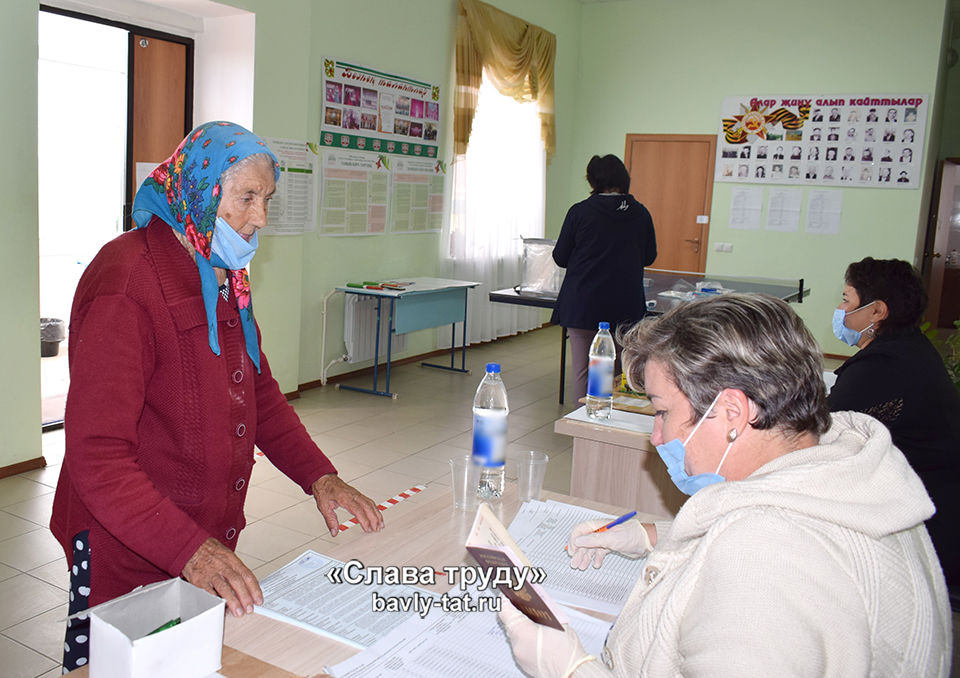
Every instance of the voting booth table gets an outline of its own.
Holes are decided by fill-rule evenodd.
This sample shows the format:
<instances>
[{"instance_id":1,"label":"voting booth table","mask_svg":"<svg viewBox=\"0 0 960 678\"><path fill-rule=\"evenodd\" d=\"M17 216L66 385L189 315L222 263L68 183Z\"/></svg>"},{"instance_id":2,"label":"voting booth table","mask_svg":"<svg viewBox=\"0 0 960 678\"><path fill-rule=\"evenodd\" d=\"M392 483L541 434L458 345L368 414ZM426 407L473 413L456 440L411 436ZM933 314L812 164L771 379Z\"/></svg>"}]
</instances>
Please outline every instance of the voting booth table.
<instances>
[{"instance_id":1,"label":"voting booth table","mask_svg":"<svg viewBox=\"0 0 960 678\"><path fill-rule=\"evenodd\" d=\"M450 365L444 365L422 362L423 366L464 373L469 373L465 365L468 289L478 286L478 282L422 277L411 277L402 279L390 287L376 285L342 286L335 288L346 294L368 296L376 299L376 318L375 351L373 369L373 385L371 389L339 384L338 388L397 398L397 394L390 391L390 375L392 356L392 336L451 324ZM385 381L384 391L379 389L379 374L381 325L385 322L388 329L386 350ZM460 348L461 352L460 367L455 366L456 343L454 334L456 322L463 322Z\"/></svg>"},{"instance_id":2,"label":"voting booth table","mask_svg":"<svg viewBox=\"0 0 960 678\"><path fill-rule=\"evenodd\" d=\"M804 279L790 280L774 280L758 278L715 275L697 272L665 270L646 268L644 272L644 289L649 315L659 315L699 295L717 293L721 290L736 292L769 294L788 302L802 303L803 298L809 295L810 289L804 286ZM489 292L489 300L493 302L553 309L557 300L557 294L550 289L521 283L514 287ZM565 327L562 334L560 364L559 403L564 404L565 369L567 336Z\"/></svg>"}]
</instances>

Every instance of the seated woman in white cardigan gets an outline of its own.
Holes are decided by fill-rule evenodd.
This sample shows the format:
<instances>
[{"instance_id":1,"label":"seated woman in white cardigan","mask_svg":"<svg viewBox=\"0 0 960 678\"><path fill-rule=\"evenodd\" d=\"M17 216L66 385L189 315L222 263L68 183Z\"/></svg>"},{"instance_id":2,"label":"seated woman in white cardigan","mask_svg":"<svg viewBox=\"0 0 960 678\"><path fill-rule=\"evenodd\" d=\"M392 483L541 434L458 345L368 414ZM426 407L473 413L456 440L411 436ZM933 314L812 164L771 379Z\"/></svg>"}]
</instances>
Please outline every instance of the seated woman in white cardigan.
<instances>
[{"instance_id":1,"label":"seated woman in white cardigan","mask_svg":"<svg viewBox=\"0 0 960 678\"><path fill-rule=\"evenodd\" d=\"M602 533L593 533L604 521L590 521L574 527L567 547L573 568L602 567L605 558L647 556L645 569L610 632L600 658L586 654L573 630L559 631L533 623L504 600L500 616L519 666L531 676L895 676L947 676L950 668L951 620L943 574L923 523L935 510L922 484L881 423L858 412L827 413L819 347L796 314L784 302L763 295L731 294L679 306L662 317L642 320L623 337L625 371L633 388L644 387L657 411L651 438L677 487L691 496L673 521L644 524L634 519Z\"/></svg>"}]
</instances>

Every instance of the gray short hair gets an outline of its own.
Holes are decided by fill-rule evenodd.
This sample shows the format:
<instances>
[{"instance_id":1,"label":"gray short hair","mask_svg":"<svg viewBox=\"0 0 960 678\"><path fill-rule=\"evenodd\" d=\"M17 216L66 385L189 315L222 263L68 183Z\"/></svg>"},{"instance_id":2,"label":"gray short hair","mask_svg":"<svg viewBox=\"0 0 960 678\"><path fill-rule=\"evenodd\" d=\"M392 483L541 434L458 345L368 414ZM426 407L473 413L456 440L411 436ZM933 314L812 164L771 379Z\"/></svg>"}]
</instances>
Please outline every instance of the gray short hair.
<instances>
[{"instance_id":1,"label":"gray short hair","mask_svg":"<svg viewBox=\"0 0 960 678\"><path fill-rule=\"evenodd\" d=\"M233 178L241 169L253 164L262 162L270 167L272 172L274 168L274 158L268 153L256 153L242 158L228 167L221 173L220 180L221 185L225 184Z\"/></svg>"},{"instance_id":2,"label":"gray short hair","mask_svg":"<svg viewBox=\"0 0 960 678\"><path fill-rule=\"evenodd\" d=\"M700 418L723 388L738 388L758 407L759 413L751 425L758 429L778 428L787 433L824 433L830 425L819 347L803 322L785 302L770 296L758 294L727 294L682 304L660 317L648 317L627 330L617 334L623 349L624 370L631 384L642 385L645 365L650 360L661 362L674 383L690 402L695 418Z\"/></svg>"}]
</instances>

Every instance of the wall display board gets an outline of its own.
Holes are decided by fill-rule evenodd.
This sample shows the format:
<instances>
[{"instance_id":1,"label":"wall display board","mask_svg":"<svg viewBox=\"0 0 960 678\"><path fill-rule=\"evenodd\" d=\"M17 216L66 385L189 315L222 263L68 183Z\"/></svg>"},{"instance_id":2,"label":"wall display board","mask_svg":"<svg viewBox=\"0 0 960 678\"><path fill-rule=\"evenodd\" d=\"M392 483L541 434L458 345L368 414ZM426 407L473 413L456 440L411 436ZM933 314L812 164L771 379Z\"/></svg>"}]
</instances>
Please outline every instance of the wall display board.
<instances>
[{"instance_id":1,"label":"wall display board","mask_svg":"<svg viewBox=\"0 0 960 678\"><path fill-rule=\"evenodd\" d=\"M440 86L423 82L405 76L385 73L374 69L331 59L324 59L321 123L321 144L325 146L431 158L438 157L437 139L440 127Z\"/></svg>"},{"instance_id":2,"label":"wall display board","mask_svg":"<svg viewBox=\"0 0 960 678\"><path fill-rule=\"evenodd\" d=\"M270 202L267 225L262 231L262 235L294 235L316 231L319 166L319 158L317 145L309 142L265 137L264 140L277 157L281 171L276 190Z\"/></svg>"},{"instance_id":3,"label":"wall display board","mask_svg":"<svg viewBox=\"0 0 960 678\"><path fill-rule=\"evenodd\" d=\"M393 159L391 174L391 232L400 233L409 233L431 231L440 231L442 224L444 182L446 166L442 161L423 158L411 158L403 157Z\"/></svg>"},{"instance_id":4,"label":"wall display board","mask_svg":"<svg viewBox=\"0 0 960 678\"><path fill-rule=\"evenodd\" d=\"M723 102L718 138L715 181L728 182L918 189L922 165L922 154L929 96L915 94L879 95L821 95L726 97Z\"/></svg>"},{"instance_id":5,"label":"wall display board","mask_svg":"<svg viewBox=\"0 0 960 678\"><path fill-rule=\"evenodd\" d=\"M323 151L322 190L319 235L375 235L384 233L386 229L387 209L389 202L390 158L381 154L328 150Z\"/></svg>"}]
</instances>

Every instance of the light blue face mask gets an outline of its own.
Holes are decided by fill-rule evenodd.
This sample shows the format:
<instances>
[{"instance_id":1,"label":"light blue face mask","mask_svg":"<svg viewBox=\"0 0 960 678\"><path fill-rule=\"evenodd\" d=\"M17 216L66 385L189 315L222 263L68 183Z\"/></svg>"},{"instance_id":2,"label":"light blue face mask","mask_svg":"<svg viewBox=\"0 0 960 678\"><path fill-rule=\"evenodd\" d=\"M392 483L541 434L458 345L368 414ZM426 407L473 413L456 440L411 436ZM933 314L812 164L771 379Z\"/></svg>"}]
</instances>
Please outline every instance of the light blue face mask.
<instances>
[{"instance_id":1,"label":"light blue face mask","mask_svg":"<svg viewBox=\"0 0 960 678\"><path fill-rule=\"evenodd\" d=\"M735 437L734 433L714 473L701 473L690 476L685 470L685 446L697 431L711 411L721 395L722 390L714 399L707 410L687 437L683 442L676 438L664 444L656 446L657 451L666 466L672 481L681 492L688 495L692 495L700 489L709 485L721 482L726 480L719 472L732 446Z\"/></svg>"},{"instance_id":2,"label":"light blue face mask","mask_svg":"<svg viewBox=\"0 0 960 678\"><path fill-rule=\"evenodd\" d=\"M845 317L871 305L876 302L871 302L851 311L847 312L839 308L835 309L832 321L832 327L834 335L841 341L851 346L857 346L862 338L862 332L873 327L874 323L872 323L862 331L858 331L848 327L845 324Z\"/></svg>"},{"instance_id":3,"label":"light blue face mask","mask_svg":"<svg viewBox=\"0 0 960 678\"><path fill-rule=\"evenodd\" d=\"M252 259L258 247L258 233L254 233L253 237L248 242L221 217L217 217L213 237L211 243L211 253L210 262L214 266L232 270L244 269Z\"/></svg>"}]
</instances>

